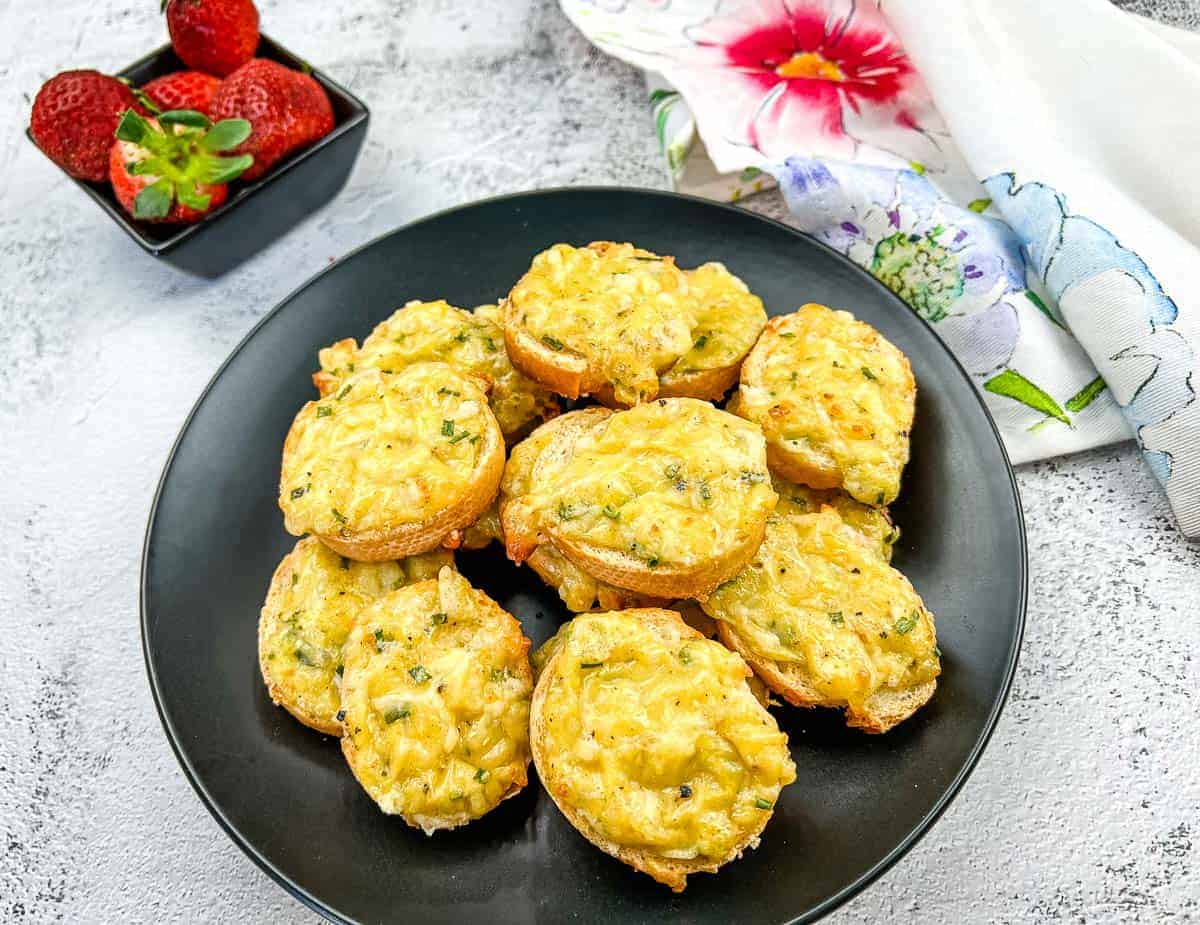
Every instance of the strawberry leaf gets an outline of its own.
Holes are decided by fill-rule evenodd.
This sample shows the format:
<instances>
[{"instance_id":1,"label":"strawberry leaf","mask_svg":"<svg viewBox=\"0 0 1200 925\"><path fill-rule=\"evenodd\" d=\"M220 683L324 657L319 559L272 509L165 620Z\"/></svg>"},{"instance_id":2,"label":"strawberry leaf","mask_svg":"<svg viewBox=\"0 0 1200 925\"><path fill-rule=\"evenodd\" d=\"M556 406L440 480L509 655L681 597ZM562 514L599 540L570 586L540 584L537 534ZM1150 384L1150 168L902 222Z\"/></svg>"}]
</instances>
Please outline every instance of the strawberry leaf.
<instances>
[{"instance_id":1,"label":"strawberry leaf","mask_svg":"<svg viewBox=\"0 0 1200 925\"><path fill-rule=\"evenodd\" d=\"M239 176L254 163L251 155L246 154L236 157L213 157L207 158L199 180L204 183L215 184L228 183Z\"/></svg>"},{"instance_id":2,"label":"strawberry leaf","mask_svg":"<svg viewBox=\"0 0 1200 925\"><path fill-rule=\"evenodd\" d=\"M141 145L153 132L151 125L142 117L131 109L124 112L115 131L115 137L119 140Z\"/></svg>"},{"instance_id":3,"label":"strawberry leaf","mask_svg":"<svg viewBox=\"0 0 1200 925\"><path fill-rule=\"evenodd\" d=\"M174 194L174 186L168 180L160 180L139 192L134 203L134 218L146 220L160 219L166 217L170 210Z\"/></svg>"},{"instance_id":4,"label":"strawberry leaf","mask_svg":"<svg viewBox=\"0 0 1200 925\"><path fill-rule=\"evenodd\" d=\"M176 195L180 204L201 212L207 211L211 201L211 195L198 193L194 183L188 179L177 184L176 189Z\"/></svg>"},{"instance_id":5,"label":"strawberry leaf","mask_svg":"<svg viewBox=\"0 0 1200 925\"><path fill-rule=\"evenodd\" d=\"M211 121L201 113L193 110L171 110L161 113L157 118L160 124L167 125L180 125L193 128L207 129L212 125Z\"/></svg>"},{"instance_id":6,"label":"strawberry leaf","mask_svg":"<svg viewBox=\"0 0 1200 925\"><path fill-rule=\"evenodd\" d=\"M251 125L246 119L225 119L212 126L200 141L201 147L212 152L225 151L236 147L247 139L251 132Z\"/></svg>"}]
</instances>

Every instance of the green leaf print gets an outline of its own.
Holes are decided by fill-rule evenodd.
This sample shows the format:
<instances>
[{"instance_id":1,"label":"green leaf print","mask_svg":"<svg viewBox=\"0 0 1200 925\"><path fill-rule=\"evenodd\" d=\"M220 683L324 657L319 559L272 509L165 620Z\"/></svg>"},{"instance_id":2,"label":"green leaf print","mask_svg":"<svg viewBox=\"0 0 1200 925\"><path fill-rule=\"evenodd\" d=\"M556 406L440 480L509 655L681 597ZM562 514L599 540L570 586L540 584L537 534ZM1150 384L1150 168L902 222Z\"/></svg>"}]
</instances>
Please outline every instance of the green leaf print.
<instances>
[{"instance_id":1,"label":"green leaf print","mask_svg":"<svg viewBox=\"0 0 1200 925\"><path fill-rule=\"evenodd\" d=\"M1017 401L1052 418L1069 425L1071 421L1059 404L1046 392L1012 368L1007 368L1000 373L985 382L983 386L985 390Z\"/></svg>"},{"instance_id":2,"label":"green leaf print","mask_svg":"<svg viewBox=\"0 0 1200 925\"><path fill-rule=\"evenodd\" d=\"M1106 388L1106 384L1102 378L1098 376L1065 402L1065 408L1073 413L1080 412L1089 406Z\"/></svg>"},{"instance_id":3,"label":"green leaf print","mask_svg":"<svg viewBox=\"0 0 1200 925\"><path fill-rule=\"evenodd\" d=\"M1046 303L1032 290L1026 289L1025 294L1028 300L1048 319L1056 326L1061 329L1065 329L1062 323L1054 314Z\"/></svg>"},{"instance_id":4,"label":"green leaf print","mask_svg":"<svg viewBox=\"0 0 1200 925\"><path fill-rule=\"evenodd\" d=\"M963 292L964 280L958 266L957 256L936 242L935 236L942 229L935 229L927 235L909 234L898 232L878 242L869 270L922 317L931 322L942 320Z\"/></svg>"},{"instance_id":5,"label":"green leaf print","mask_svg":"<svg viewBox=\"0 0 1200 925\"><path fill-rule=\"evenodd\" d=\"M992 199L988 198L980 198L969 202L967 208L971 211L977 213L983 213L992 203Z\"/></svg>"}]
</instances>

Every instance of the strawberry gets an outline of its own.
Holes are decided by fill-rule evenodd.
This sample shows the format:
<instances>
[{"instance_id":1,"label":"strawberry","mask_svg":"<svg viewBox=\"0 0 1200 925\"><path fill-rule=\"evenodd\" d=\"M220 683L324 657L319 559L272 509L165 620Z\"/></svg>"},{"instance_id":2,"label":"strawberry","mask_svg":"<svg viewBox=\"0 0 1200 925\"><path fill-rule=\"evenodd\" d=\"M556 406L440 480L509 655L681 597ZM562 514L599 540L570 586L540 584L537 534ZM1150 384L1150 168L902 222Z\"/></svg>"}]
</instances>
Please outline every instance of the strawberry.
<instances>
[{"instance_id":1,"label":"strawberry","mask_svg":"<svg viewBox=\"0 0 1200 925\"><path fill-rule=\"evenodd\" d=\"M72 177L101 183L108 178L108 158L114 131L124 111L139 106L130 88L120 81L92 70L74 70L58 74L43 85L36 96L32 109L30 129L35 142L46 155Z\"/></svg>"},{"instance_id":2,"label":"strawberry","mask_svg":"<svg viewBox=\"0 0 1200 925\"><path fill-rule=\"evenodd\" d=\"M169 34L177 56L190 68L223 77L233 72L253 57L259 42L259 16L252 0L164 0L163 5L166 15Z\"/></svg>"},{"instance_id":3,"label":"strawberry","mask_svg":"<svg viewBox=\"0 0 1200 925\"><path fill-rule=\"evenodd\" d=\"M227 199L227 183L242 174L253 162L250 155L224 156L219 153L234 148L249 136L251 128L245 120L224 120L214 124L200 112L184 110L169 111L148 120L129 109L122 117L116 131L116 141L111 147L109 165L114 194L125 210L137 219L152 222L187 223L197 221Z\"/></svg>"},{"instance_id":4,"label":"strawberry","mask_svg":"<svg viewBox=\"0 0 1200 925\"><path fill-rule=\"evenodd\" d=\"M213 98L211 112L213 118L239 118L248 120L253 127L250 137L236 150L254 155L254 164L242 177L246 180L253 180L265 174L272 166L292 152L313 142L332 131L334 123L330 101L321 86L309 75L289 69L273 61L255 58L222 81Z\"/></svg>"},{"instance_id":5,"label":"strawberry","mask_svg":"<svg viewBox=\"0 0 1200 925\"><path fill-rule=\"evenodd\" d=\"M208 115L212 97L220 82L219 78L197 71L179 71L151 80L139 90L159 111L182 110L193 110Z\"/></svg>"}]
</instances>

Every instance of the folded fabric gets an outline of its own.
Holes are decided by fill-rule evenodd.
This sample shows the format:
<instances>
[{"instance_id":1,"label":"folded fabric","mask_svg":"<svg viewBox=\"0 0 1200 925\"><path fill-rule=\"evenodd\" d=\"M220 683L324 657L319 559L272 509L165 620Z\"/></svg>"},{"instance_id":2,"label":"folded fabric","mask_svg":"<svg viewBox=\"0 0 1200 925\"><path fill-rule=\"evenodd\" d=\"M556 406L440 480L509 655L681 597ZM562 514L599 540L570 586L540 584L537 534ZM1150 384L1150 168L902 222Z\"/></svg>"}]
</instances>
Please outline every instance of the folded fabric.
<instances>
[{"instance_id":1,"label":"folded fabric","mask_svg":"<svg viewBox=\"0 0 1200 925\"><path fill-rule=\"evenodd\" d=\"M779 185L794 223L873 273L932 325L980 387L1016 463L1136 437L1187 535L1200 535L1200 405L1195 394L1200 343L1200 291L1186 269L1200 265L1197 180L1177 162L1200 141L1200 125L1189 104L1200 90L1200 40L1125 14L1103 1L888 0L885 17L876 0L639 0L561 0L564 11L597 46L647 70L656 127L676 187L729 201Z\"/></svg>"}]
</instances>

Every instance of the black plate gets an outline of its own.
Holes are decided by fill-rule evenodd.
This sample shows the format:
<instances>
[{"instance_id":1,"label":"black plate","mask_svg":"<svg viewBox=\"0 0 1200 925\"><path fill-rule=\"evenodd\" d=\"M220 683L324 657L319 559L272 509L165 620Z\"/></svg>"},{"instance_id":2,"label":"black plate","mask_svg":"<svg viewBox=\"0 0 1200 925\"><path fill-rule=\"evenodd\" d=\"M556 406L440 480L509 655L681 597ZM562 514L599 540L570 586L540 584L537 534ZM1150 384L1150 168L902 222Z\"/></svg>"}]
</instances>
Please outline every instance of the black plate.
<instances>
[{"instance_id":1,"label":"black plate","mask_svg":"<svg viewBox=\"0 0 1200 925\"><path fill-rule=\"evenodd\" d=\"M964 372L929 329L885 288L839 255L784 226L737 209L671 194L619 189L573 189L524 194L472 204L419 221L361 248L311 280L263 319L226 362L194 408L166 466L148 527L142 578L143 641L152 689L173 748L203 801L238 845L297 898L332 918L376 922L712 921L809 921L853 895L902 855L942 812L975 763L996 722L1013 676L1024 620L1026 569L1022 519L1013 475L993 424ZM430 838L381 813L347 773L336 740L308 731L268 701L256 664L256 620L272 570L292 544L275 503L281 445L296 410L314 394L309 378L318 348L346 336L361 337L405 300L442 298L465 307L500 298L538 251L560 240L580 244L599 239L631 240L690 266L720 258L779 314L812 300L850 309L878 328L910 357L920 387L911 459L895 515L904 532L894 558L936 614L945 670L932 704L887 736L871 737L846 729L838 712L776 708L797 764L798 782L785 790L759 848L715 875L697 875L680 897L598 851L568 826L537 782L485 818L463 829ZM519 618L536 645L567 616L556 595L493 550L459 556L463 572Z\"/></svg>"}]
</instances>

